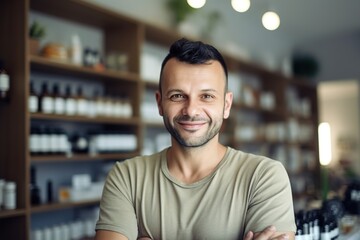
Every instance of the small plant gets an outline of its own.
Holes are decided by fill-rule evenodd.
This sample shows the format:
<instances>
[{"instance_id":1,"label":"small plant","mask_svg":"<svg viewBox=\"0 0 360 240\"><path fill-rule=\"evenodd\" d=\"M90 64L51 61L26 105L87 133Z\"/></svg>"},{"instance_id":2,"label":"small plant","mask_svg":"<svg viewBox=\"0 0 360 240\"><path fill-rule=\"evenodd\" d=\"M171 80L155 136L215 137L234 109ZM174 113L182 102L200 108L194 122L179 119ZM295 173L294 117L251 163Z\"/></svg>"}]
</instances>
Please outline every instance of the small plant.
<instances>
[{"instance_id":1,"label":"small plant","mask_svg":"<svg viewBox=\"0 0 360 240\"><path fill-rule=\"evenodd\" d=\"M173 15L175 25L179 24L180 23L185 20L186 17L190 14L196 10L189 6L185 0L168 0L167 3L167 7L169 8Z\"/></svg>"},{"instance_id":2,"label":"small plant","mask_svg":"<svg viewBox=\"0 0 360 240\"><path fill-rule=\"evenodd\" d=\"M45 35L45 28L36 21L34 21L31 26L29 32L30 37L34 39L38 39L38 40L44 37Z\"/></svg>"}]
</instances>

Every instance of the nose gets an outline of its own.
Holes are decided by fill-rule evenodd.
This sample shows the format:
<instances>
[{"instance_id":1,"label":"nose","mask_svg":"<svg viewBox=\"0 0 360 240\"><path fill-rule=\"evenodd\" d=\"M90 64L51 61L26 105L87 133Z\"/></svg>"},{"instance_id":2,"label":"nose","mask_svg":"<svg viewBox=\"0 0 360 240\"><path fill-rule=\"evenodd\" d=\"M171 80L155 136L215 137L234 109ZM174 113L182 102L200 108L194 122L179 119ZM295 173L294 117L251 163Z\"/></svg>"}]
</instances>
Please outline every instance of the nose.
<instances>
[{"instance_id":1,"label":"nose","mask_svg":"<svg viewBox=\"0 0 360 240\"><path fill-rule=\"evenodd\" d=\"M197 101L189 98L186 102L182 110L182 114L186 116L191 116L189 117L197 116L199 113L199 105Z\"/></svg>"}]
</instances>

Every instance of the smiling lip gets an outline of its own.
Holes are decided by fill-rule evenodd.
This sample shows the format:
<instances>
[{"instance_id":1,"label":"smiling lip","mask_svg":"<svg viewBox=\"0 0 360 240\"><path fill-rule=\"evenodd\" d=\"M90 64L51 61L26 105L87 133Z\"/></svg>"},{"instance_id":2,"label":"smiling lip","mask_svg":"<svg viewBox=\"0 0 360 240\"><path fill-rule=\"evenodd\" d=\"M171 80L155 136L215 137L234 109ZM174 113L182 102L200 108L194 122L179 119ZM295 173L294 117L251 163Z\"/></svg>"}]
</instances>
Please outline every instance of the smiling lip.
<instances>
[{"instance_id":1,"label":"smiling lip","mask_svg":"<svg viewBox=\"0 0 360 240\"><path fill-rule=\"evenodd\" d=\"M179 125L182 126L183 129L188 130L192 130L192 131L200 129L202 126L206 124L206 122L178 122Z\"/></svg>"}]
</instances>

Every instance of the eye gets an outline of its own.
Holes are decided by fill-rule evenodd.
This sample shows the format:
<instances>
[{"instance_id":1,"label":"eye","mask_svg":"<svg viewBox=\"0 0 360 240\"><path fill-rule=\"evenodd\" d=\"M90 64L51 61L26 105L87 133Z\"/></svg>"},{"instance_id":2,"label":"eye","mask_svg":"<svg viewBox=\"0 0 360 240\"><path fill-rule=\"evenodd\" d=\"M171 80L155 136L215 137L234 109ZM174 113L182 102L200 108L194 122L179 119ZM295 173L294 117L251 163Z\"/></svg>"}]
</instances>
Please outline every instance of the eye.
<instances>
[{"instance_id":1,"label":"eye","mask_svg":"<svg viewBox=\"0 0 360 240\"><path fill-rule=\"evenodd\" d=\"M215 99L215 97L213 95L209 94L204 94L200 97L204 100L207 101L211 101Z\"/></svg>"},{"instance_id":2,"label":"eye","mask_svg":"<svg viewBox=\"0 0 360 240\"><path fill-rule=\"evenodd\" d=\"M183 94L182 94L174 94L170 96L170 100L175 101L181 101L186 98L185 97Z\"/></svg>"}]
</instances>

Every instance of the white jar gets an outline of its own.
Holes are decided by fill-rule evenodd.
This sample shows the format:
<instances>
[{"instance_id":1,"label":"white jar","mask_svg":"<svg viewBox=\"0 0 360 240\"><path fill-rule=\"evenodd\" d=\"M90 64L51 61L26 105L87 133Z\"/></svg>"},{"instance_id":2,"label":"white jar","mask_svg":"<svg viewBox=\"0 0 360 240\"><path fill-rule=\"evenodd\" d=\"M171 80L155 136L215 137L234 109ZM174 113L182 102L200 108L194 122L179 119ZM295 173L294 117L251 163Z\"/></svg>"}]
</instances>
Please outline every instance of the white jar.
<instances>
[{"instance_id":1,"label":"white jar","mask_svg":"<svg viewBox=\"0 0 360 240\"><path fill-rule=\"evenodd\" d=\"M4 202L3 204L5 209L16 209L16 183L14 182L6 182L5 186L4 187Z\"/></svg>"},{"instance_id":2,"label":"white jar","mask_svg":"<svg viewBox=\"0 0 360 240\"><path fill-rule=\"evenodd\" d=\"M32 232L32 239L35 240L41 240L45 239L43 237L43 231L39 229L35 230Z\"/></svg>"}]
</instances>

